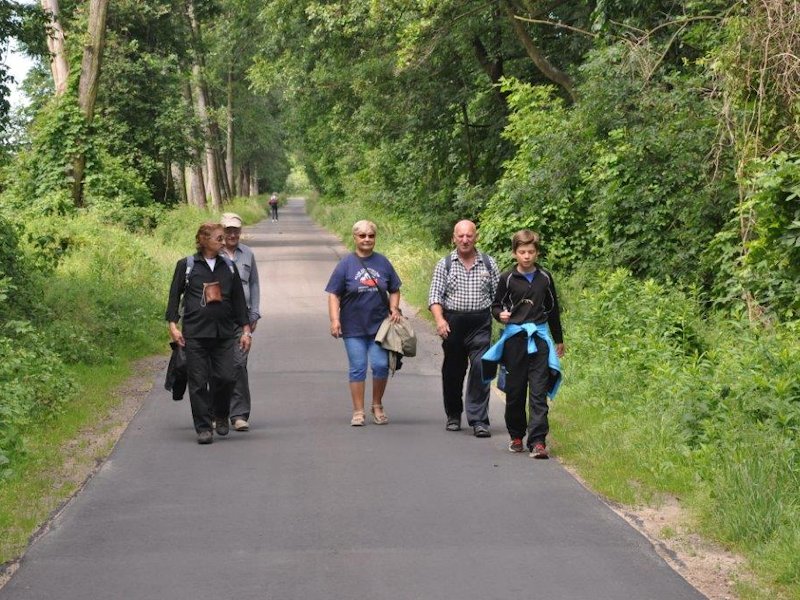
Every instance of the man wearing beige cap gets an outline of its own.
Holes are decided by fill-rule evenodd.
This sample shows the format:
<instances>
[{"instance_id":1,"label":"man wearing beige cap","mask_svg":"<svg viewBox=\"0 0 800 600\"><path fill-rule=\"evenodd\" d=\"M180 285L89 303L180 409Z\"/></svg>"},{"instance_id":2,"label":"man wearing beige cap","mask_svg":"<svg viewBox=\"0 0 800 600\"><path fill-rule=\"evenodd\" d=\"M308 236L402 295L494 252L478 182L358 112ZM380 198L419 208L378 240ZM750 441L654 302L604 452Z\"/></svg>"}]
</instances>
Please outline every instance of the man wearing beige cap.
<instances>
[{"instance_id":1,"label":"man wearing beige cap","mask_svg":"<svg viewBox=\"0 0 800 600\"><path fill-rule=\"evenodd\" d=\"M251 332L255 332L257 323L260 318L259 308L260 302L260 290L258 273L253 251L246 245L239 243L242 225L242 219L236 213L224 213L221 218L225 233L225 245L221 252L229 257L237 266L243 286L249 317ZM235 387L231 396L230 411L230 419L232 427L237 431L247 431L249 427L251 404L247 366L248 352L243 351L237 346L235 357L235 365L238 375Z\"/></svg>"}]
</instances>

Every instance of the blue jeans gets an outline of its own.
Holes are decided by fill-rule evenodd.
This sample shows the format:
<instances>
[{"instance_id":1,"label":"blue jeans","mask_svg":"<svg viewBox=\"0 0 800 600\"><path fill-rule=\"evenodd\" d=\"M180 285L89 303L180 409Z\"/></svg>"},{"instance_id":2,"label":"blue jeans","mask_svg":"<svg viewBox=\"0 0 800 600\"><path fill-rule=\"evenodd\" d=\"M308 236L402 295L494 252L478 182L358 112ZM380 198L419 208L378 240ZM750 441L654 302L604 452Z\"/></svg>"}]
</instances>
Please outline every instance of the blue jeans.
<instances>
[{"instance_id":1,"label":"blue jeans","mask_svg":"<svg viewBox=\"0 0 800 600\"><path fill-rule=\"evenodd\" d=\"M368 361L371 366L373 379L388 379L388 352L375 342L373 336L363 336L361 337L347 337L343 338L349 362L349 370L348 374L350 382L362 382L366 380Z\"/></svg>"}]
</instances>

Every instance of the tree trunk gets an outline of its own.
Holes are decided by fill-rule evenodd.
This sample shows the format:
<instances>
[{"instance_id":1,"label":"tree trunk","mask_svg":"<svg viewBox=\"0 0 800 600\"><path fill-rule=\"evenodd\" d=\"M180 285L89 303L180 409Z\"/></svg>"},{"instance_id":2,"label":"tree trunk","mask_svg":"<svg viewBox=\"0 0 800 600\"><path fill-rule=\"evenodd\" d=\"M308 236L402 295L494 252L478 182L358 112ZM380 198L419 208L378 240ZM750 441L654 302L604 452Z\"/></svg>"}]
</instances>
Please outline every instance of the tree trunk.
<instances>
[{"instance_id":1,"label":"tree trunk","mask_svg":"<svg viewBox=\"0 0 800 600\"><path fill-rule=\"evenodd\" d=\"M176 193L176 196L181 204L186 204L188 201L186 183L184 173L184 168L179 164L171 161L170 166L170 172L173 186Z\"/></svg>"},{"instance_id":2,"label":"tree trunk","mask_svg":"<svg viewBox=\"0 0 800 600\"><path fill-rule=\"evenodd\" d=\"M205 148L205 156L207 175L206 183L212 199L212 205L218 209L222 207L222 195L220 185L220 174L215 145L216 138L209 114L209 104L207 88L204 77L204 67L202 37L200 25L195 13L193 0L186 0L186 14L191 32L193 50L192 82L194 86L194 97L197 114L203 129Z\"/></svg>"},{"instance_id":3,"label":"tree trunk","mask_svg":"<svg viewBox=\"0 0 800 600\"><path fill-rule=\"evenodd\" d=\"M109 0L90 0L87 32L84 43L84 51L81 66L78 93L78 103L88 126L92 123L100 75L102 54L105 40L106 22ZM83 206L83 183L85 167L85 156L82 152L75 160L73 164L73 201L77 207Z\"/></svg>"},{"instance_id":4,"label":"tree trunk","mask_svg":"<svg viewBox=\"0 0 800 600\"><path fill-rule=\"evenodd\" d=\"M192 205L205 208L206 204L206 197L205 180L201 166L202 160L194 144L189 150L191 158L191 165L186 167L186 181L188 201ZM194 104L192 93L191 85L188 79L184 79L183 86L183 93L184 99L190 109L194 110Z\"/></svg>"},{"instance_id":5,"label":"tree trunk","mask_svg":"<svg viewBox=\"0 0 800 600\"><path fill-rule=\"evenodd\" d=\"M221 208L222 202L218 173L218 167L209 129L208 123L209 119L205 94L198 80L202 76L200 66L196 64L192 67L193 75L193 85L194 83L193 95L197 114L200 120L203 131L205 154L205 173L207 185L207 190L210 194L212 202L212 206L217 209Z\"/></svg>"},{"instance_id":6,"label":"tree trunk","mask_svg":"<svg viewBox=\"0 0 800 600\"><path fill-rule=\"evenodd\" d=\"M58 0L41 0L42 9L49 15L49 26L50 30L47 37L47 45L50 55L50 66L53 79L56 96L60 96L66 91L69 73L69 67L66 57L64 32L60 22L60 14Z\"/></svg>"},{"instance_id":7,"label":"tree trunk","mask_svg":"<svg viewBox=\"0 0 800 600\"><path fill-rule=\"evenodd\" d=\"M234 129L233 106L233 69L231 65L228 70L227 91L227 112L226 165L226 172L228 181L231 188L231 196L235 196L237 192L235 188L234 175Z\"/></svg>"},{"instance_id":8,"label":"tree trunk","mask_svg":"<svg viewBox=\"0 0 800 600\"><path fill-rule=\"evenodd\" d=\"M246 197L250 195L250 188L249 181L250 183L249 171L247 165L241 165L239 171L239 188L241 197Z\"/></svg>"},{"instance_id":9,"label":"tree trunk","mask_svg":"<svg viewBox=\"0 0 800 600\"><path fill-rule=\"evenodd\" d=\"M501 0L501 4L504 11L510 20L515 33L520 42L535 65L544 76L558 85L566 91L573 102L577 101L577 97L572 79L566 74L552 64L544 55L532 39L524 25L520 20L516 18L511 3L507 0Z\"/></svg>"},{"instance_id":10,"label":"tree trunk","mask_svg":"<svg viewBox=\"0 0 800 600\"><path fill-rule=\"evenodd\" d=\"M250 197L258 196L259 192L258 185L257 170L255 166L253 166L250 171Z\"/></svg>"}]
</instances>

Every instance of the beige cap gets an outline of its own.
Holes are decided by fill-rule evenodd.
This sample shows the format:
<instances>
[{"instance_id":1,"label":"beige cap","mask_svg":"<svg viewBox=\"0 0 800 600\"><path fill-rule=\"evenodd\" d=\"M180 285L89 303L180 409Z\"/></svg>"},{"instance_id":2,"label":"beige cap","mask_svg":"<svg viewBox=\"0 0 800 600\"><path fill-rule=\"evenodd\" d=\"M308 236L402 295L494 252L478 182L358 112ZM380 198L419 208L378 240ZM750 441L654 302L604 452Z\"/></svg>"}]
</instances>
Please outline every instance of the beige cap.
<instances>
[{"instance_id":1,"label":"beige cap","mask_svg":"<svg viewBox=\"0 0 800 600\"><path fill-rule=\"evenodd\" d=\"M220 224L224 227L229 227L242 228L242 220L240 216L235 213L229 213L222 213Z\"/></svg>"}]
</instances>

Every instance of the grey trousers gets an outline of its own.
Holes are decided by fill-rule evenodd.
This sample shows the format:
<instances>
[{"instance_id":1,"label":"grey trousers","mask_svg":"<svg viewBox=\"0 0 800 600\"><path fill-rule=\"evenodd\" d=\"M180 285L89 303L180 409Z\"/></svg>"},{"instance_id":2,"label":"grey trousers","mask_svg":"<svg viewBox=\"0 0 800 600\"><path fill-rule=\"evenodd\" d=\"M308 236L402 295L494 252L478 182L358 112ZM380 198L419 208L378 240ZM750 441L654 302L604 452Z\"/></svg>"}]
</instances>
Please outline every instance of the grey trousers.
<instances>
[{"instance_id":1,"label":"grey trousers","mask_svg":"<svg viewBox=\"0 0 800 600\"><path fill-rule=\"evenodd\" d=\"M244 352L241 348L238 342L242 333L242 329L237 329L237 342L234 349L234 366L236 382L231 394L230 405L230 416L231 424L237 418L242 418L249 421L251 408L251 397L249 387L249 381L247 367L249 352Z\"/></svg>"}]
</instances>

